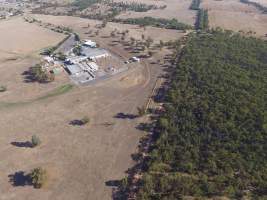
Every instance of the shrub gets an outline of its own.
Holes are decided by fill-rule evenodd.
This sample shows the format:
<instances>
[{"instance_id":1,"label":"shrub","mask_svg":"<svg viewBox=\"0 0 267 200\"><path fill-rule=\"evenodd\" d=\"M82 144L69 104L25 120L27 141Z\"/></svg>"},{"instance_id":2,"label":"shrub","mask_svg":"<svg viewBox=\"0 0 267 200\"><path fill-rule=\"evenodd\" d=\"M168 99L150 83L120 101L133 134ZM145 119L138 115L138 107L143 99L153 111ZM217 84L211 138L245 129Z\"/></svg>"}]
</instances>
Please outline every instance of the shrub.
<instances>
[{"instance_id":1,"label":"shrub","mask_svg":"<svg viewBox=\"0 0 267 200\"><path fill-rule=\"evenodd\" d=\"M145 115L146 114L146 110L144 106L140 107L137 107L138 115L140 117Z\"/></svg>"},{"instance_id":2,"label":"shrub","mask_svg":"<svg viewBox=\"0 0 267 200\"><path fill-rule=\"evenodd\" d=\"M0 86L0 92L5 92L7 90L6 86Z\"/></svg>"},{"instance_id":3,"label":"shrub","mask_svg":"<svg viewBox=\"0 0 267 200\"><path fill-rule=\"evenodd\" d=\"M47 180L47 174L46 170L40 167L33 169L29 175L31 180L31 182L35 188L39 188L43 187L43 186Z\"/></svg>"},{"instance_id":4,"label":"shrub","mask_svg":"<svg viewBox=\"0 0 267 200\"><path fill-rule=\"evenodd\" d=\"M90 122L90 118L86 116L81 119L82 125L84 125Z\"/></svg>"},{"instance_id":5,"label":"shrub","mask_svg":"<svg viewBox=\"0 0 267 200\"><path fill-rule=\"evenodd\" d=\"M38 136L34 135L33 135L31 139L32 148L33 147L35 147L40 145L41 143L41 141Z\"/></svg>"}]
</instances>

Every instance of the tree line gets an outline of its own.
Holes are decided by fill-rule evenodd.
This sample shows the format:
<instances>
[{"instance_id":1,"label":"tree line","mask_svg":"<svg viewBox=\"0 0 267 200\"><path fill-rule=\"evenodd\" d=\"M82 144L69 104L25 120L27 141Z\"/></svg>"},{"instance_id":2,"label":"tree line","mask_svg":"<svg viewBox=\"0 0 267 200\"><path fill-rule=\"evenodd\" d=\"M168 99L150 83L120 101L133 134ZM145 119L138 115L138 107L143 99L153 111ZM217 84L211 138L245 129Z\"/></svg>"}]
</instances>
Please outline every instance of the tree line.
<instances>
[{"instance_id":1,"label":"tree line","mask_svg":"<svg viewBox=\"0 0 267 200\"><path fill-rule=\"evenodd\" d=\"M192 0L192 2L190 6L190 9L193 10L199 10L199 5L200 7L201 0Z\"/></svg>"},{"instance_id":2,"label":"tree line","mask_svg":"<svg viewBox=\"0 0 267 200\"><path fill-rule=\"evenodd\" d=\"M201 30L207 30L209 28L209 24L208 11L203 9L199 9L198 11L195 25L196 29Z\"/></svg>"},{"instance_id":3,"label":"tree line","mask_svg":"<svg viewBox=\"0 0 267 200\"><path fill-rule=\"evenodd\" d=\"M152 26L162 28L170 29L183 30L192 29L194 28L190 25L182 23L175 19L154 18L152 18L154 17L145 17L141 18L132 18L122 19L116 18L111 21L116 22L128 24L133 24L143 26Z\"/></svg>"}]
</instances>

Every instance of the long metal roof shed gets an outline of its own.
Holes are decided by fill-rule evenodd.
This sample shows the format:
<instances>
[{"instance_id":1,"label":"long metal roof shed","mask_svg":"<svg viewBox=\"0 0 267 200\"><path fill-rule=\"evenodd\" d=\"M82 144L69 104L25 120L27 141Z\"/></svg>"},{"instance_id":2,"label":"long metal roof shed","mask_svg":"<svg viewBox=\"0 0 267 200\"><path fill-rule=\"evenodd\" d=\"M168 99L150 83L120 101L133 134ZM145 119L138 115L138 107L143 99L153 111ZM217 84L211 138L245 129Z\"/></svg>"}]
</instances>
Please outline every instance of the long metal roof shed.
<instances>
[{"instance_id":1,"label":"long metal roof shed","mask_svg":"<svg viewBox=\"0 0 267 200\"><path fill-rule=\"evenodd\" d=\"M70 74L76 74L82 72L82 69L77 65L67 65L66 68L67 66L67 70L68 70Z\"/></svg>"}]
</instances>

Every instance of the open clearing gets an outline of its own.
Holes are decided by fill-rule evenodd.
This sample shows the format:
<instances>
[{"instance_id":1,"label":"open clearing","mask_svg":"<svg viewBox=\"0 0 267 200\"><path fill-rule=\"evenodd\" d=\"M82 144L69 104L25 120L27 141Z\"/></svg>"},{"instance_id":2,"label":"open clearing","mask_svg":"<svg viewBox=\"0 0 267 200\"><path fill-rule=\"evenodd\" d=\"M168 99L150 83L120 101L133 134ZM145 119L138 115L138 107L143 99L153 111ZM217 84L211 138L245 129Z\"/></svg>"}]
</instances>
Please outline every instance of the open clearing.
<instances>
[{"instance_id":1,"label":"open clearing","mask_svg":"<svg viewBox=\"0 0 267 200\"><path fill-rule=\"evenodd\" d=\"M153 58L142 61L139 66L111 78L87 87L76 87L70 88L66 86L69 82L67 75L63 73L56 77L56 81L48 84L25 83L21 73L38 61L32 52L38 52L39 48L53 45L46 42L45 44L25 51L26 56L15 60L6 61L0 65L1 83L7 85L8 90L0 95L1 132L0 139L0 157L1 161L0 166L0 187L1 199L15 200L19 199L28 200L86 200L90 199L97 200L112 199L112 188L106 182L123 178L127 169L134 165L130 155L136 152L139 140L144 132L136 128L140 122L144 122L143 118L125 118L115 117L119 112L128 115L137 115L137 106L144 106L158 77L167 63L155 64L149 63L158 59L163 60L163 56L171 52L166 49L153 55ZM85 28L89 22L94 30L93 23L100 23L95 21L69 17L57 17L41 16L43 21L53 20L54 24L69 26L79 33L82 38L90 38L117 55L126 59L133 55L124 50L124 46L120 44L111 47L110 43L114 38L106 37L114 27L109 23L105 29L100 30L99 36L91 38L86 33L90 28ZM38 190L30 186L19 184L15 187L8 176L20 171L29 172L32 168L40 166L48 170L49 179L44 188ZM160 37L158 29L148 28L145 32L146 36L155 37L154 41L161 39L167 41L177 39L185 34L171 30L163 30L165 34ZM36 148L19 147L11 144L13 142L26 142L35 134L41 139L42 144ZM136 26L125 26L118 23L117 28L124 31L129 27L129 34L141 38L142 29ZM79 119L87 115L91 121L89 125L81 126L70 125L71 121ZM36 24L29 24L30 27L39 28ZM6 46L13 52L13 48ZM126 36L128 41L130 36Z\"/></svg>"},{"instance_id":2,"label":"open clearing","mask_svg":"<svg viewBox=\"0 0 267 200\"><path fill-rule=\"evenodd\" d=\"M237 0L224 0L220 1L208 0L203 0L203 3L201 3L201 7L208 9L209 13L209 22L211 27L223 27L221 28L237 31L241 30L246 32L251 31L255 32L259 36L264 36L267 32L267 15L262 13L253 6L242 3Z\"/></svg>"}]
</instances>

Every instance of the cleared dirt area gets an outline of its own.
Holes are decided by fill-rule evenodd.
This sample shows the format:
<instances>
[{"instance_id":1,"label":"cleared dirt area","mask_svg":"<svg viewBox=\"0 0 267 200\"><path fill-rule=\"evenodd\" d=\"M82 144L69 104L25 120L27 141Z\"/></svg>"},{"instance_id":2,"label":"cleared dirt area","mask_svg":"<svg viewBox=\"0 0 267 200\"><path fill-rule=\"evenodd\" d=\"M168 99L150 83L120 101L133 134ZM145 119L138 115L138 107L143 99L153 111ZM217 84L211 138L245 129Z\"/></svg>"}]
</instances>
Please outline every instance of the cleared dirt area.
<instances>
[{"instance_id":1,"label":"cleared dirt area","mask_svg":"<svg viewBox=\"0 0 267 200\"><path fill-rule=\"evenodd\" d=\"M139 139L144 133L136 127L145 119L132 117L137 114L137 106L142 106L146 103L158 76L162 73L165 64L149 64L158 59L163 60L163 56L171 52L165 48L151 58L145 59L138 65L130 70L91 86L83 87L75 87L63 94L39 99L60 86L69 82L63 73L56 77L56 81L48 84L25 83L22 74L29 64L33 64L38 61L31 56L12 61L6 61L0 66L1 82L3 77L3 83L7 83L8 90L0 95L0 124L1 128L0 133L0 177L0 199L15 200L19 199L26 200L99 200L112 199L112 190L111 181L123 178L126 170L134 165L130 155L136 152ZM44 167L48 172L48 183L41 189L35 189L31 186L23 184L23 177L19 176L14 184L9 177L20 171L27 172L36 167ZM68 25L80 34L82 38L88 37L88 29L83 28L92 21L70 17L66 18L43 16L43 19L53 19L54 24ZM103 36L110 33L103 28L98 35L92 39L98 42L102 47L106 47L111 51L124 58L128 58L133 55L124 50L124 46L120 44L113 46L109 45L113 38ZM25 143L35 134L41 139L42 144L35 148L23 147L15 142ZM71 122L82 118L87 115L91 121L89 125L81 126L72 125ZM166 41L176 38L184 34L170 31L163 37ZM139 28L133 26L132 30L139 34ZM107 29L113 30L109 23ZM127 29L121 25L117 26L122 29ZM37 52L37 48L29 51ZM117 113L124 113L123 117Z\"/></svg>"},{"instance_id":2,"label":"cleared dirt area","mask_svg":"<svg viewBox=\"0 0 267 200\"><path fill-rule=\"evenodd\" d=\"M250 6L246 4L239 2L239 0L224 0L220 1L208 0L203 0L201 7L208 9L209 13L209 22L211 27L223 27L221 28L237 31L244 31L246 32L251 31L255 32L259 36L264 36L267 32L267 15L262 13L253 6Z\"/></svg>"},{"instance_id":3,"label":"cleared dirt area","mask_svg":"<svg viewBox=\"0 0 267 200\"><path fill-rule=\"evenodd\" d=\"M162 1L148 0L138 0L134 2L136 2L160 6L166 5L167 6L164 10L159 9L155 10L150 10L146 12L134 12L130 11L122 13L123 14L118 15L118 18L135 18L148 16L150 17L161 18L165 18L170 19L174 18L181 22L193 25L195 21L196 11L190 10L189 8L191 4L192 0L178 0L180 1L174 0L166 0ZM127 0L123 2L132 2L131 0ZM115 1L120 2L120 0Z\"/></svg>"}]
</instances>

